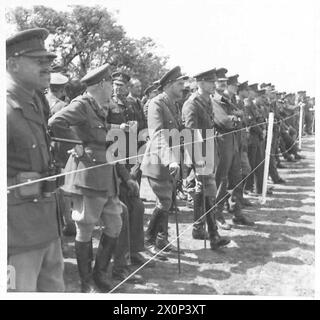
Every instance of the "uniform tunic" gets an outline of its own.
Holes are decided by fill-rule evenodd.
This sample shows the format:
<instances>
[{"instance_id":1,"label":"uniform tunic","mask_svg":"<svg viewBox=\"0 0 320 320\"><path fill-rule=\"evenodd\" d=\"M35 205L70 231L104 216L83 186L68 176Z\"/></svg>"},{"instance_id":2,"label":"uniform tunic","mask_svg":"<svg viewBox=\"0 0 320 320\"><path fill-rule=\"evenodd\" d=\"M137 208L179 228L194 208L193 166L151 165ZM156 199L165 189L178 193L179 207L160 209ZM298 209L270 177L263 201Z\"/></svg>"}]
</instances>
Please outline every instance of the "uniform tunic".
<instances>
[{"instance_id":1,"label":"uniform tunic","mask_svg":"<svg viewBox=\"0 0 320 320\"><path fill-rule=\"evenodd\" d=\"M167 180L171 178L168 167L170 163L169 159L170 149L169 142L163 134L159 134L163 129L168 130L176 129L179 130L180 125L175 106L166 93L162 93L150 100L148 112L148 126L150 139L147 144L146 151L141 165L141 169L144 175L153 178L160 180ZM157 151L153 148L159 148L160 152L156 154L149 154L152 152ZM172 161L179 162L179 159L172 158Z\"/></svg>"},{"instance_id":2,"label":"uniform tunic","mask_svg":"<svg viewBox=\"0 0 320 320\"><path fill-rule=\"evenodd\" d=\"M231 131L237 129L236 123L234 120L238 110L236 110L232 104L224 97L216 93L213 98L213 109L215 126L219 135L217 138L219 161L216 172L217 194L216 201L219 203L217 207L220 213L222 211L225 200L221 201L226 195L228 189L233 189L241 180L240 148L239 143L239 135ZM240 192L238 187L231 195L236 203L240 197ZM239 193L238 197L233 197L233 196Z\"/></svg>"},{"instance_id":3,"label":"uniform tunic","mask_svg":"<svg viewBox=\"0 0 320 320\"><path fill-rule=\"evenodd\" d=\"M106 156L106 135L109 127L106 121L105 115L91 95L87 93L76 98L66 107L56 114L50 119L49 124L55 136L63 138L81 140L83 143L85 151L83 157L77 158L70 156L65 169L66 172L73 170L88 168L100 164L107 163ZM94 195L108 197L117 195L119 190L117 174L114 165L105 165L97 168L66 175L65 180L64 190L76 194Z\"/></svg>"},{"instance_id":4,"label":"uniform tunic","mask_svg":"<svg viewBox=\"0 0 320 320\"><path fill-rule=\"evenodd\" d=\"M48 138L46 134L46 122L43 113L43 106L38 96L33 93L28 91L10 78L7 83L7 180L8 186L20 183L17 179L17 175L22 172L36 172L43 176L47 176L49 173L50 155L48 145ZM8 255L15 254L33 250L44 248L50 243L59 238L59 226L56 207L56 200L53 194L47 198L42 196L24 199L18 196L15 190L11 190L8 196Z\"/></svg>"}]
</instances>

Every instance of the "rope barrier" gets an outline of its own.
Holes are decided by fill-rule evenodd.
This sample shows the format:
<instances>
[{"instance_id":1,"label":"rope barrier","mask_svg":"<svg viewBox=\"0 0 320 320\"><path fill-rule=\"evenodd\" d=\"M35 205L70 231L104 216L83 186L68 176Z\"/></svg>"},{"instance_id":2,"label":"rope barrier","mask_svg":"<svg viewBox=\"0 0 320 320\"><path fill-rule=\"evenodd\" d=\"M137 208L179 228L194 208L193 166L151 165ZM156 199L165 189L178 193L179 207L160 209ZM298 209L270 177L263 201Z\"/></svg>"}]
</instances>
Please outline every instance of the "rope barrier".
<instances>
[{"instance_id":1,"label":"rope barrier","mask_svg":"<svg viewBox=\"0 0 320 320\"><path fill-rule=\"evenodd\" d=\"M201 220L216 207L222 202L225 201L230 194L228 191L225 196L218 202L216 203L200 217L184 230L176 237L163 248L160 250L147 261L133 272L129 275L117 285L107 293L112 293L134 275L139 271L145 267L149 262L153 260L167 248L172 244L178 240L181 236L193 227L193 225ZM54 175L45 177L35 180L25 182L7 187L8 192L9 191L16 188L34 183L53 179L75 173L93 169L101 167L108 165L112 165L117 163L123 161L134 159L142 155L136 155L134 156L128 157L106 163L96 165L91 167L69 171ZM208 138L203 139L203 141L207 140L221 137L230 134L247 130L251 128L263 125L268 123L268 121L267 121L247 127L245 127L222 134L215 135ZM234 187L231 191L232 192L237 188L251 175L265 162L264 158L255 168ZM170 147L170 149L177 148L191 144L197 143L202 141L194 141L196 142L185 143ZM297 113L280 120L274 123L279 123L291 118L299 114ZM148 155L155 154L157 152L149 152ZM293 144L286 152L293 147L294 143Z\"/></svg>"},{"instance_id":2,"label":"rope barrier","mask_svg":"<svg viewBox=\"0 0 320 320\"><path fill-rule=\"evenodd\" d=\"M229 192L218 202L216 203L201 216L188 227L178 234L180 235L176 237L163 248L160 250L147 261L142 265L134 271L118 284L107 293L111 293L113 292L132 277L134 275L139 271L143 269L149 262L153 260L160 254L168 247L175 242L185 233L193 227L193 225L202 220L209 213L222 202L224 202L235 189L236 189L251 175L265 162L265 158L245 177ZM292 145L298 140L296 138ZM289 151L289 149L293 147L292 146L287 150L285 152ZM272 155L274 154L270 154L270 156Z\"/></svg>"},{"instance_id":3,"label":"rope barrier","mask_svg":"<svg viewBox=\"0 0 320 320\"><path fill-rule=\"evenodd\" d=\"M161 249L147 261L128 276L108 292L108 293L112 293L113 292L128 280L139 271L144 267L151 261L153 260L168 247L172 244L185 233L193 227L193 225L201 220L217 206L228 198L230 193L228 192L220 201L216 203L200 217L188 227L180 233L178 237L176 237L163 248ZM263 159L253 170L234 187L231 191L231 193L236 189L252 174L264 163L265 159Z\"/></svg>"},{"instance_id":4,"label":"rope barrier","mask_svg":"<svg viewBox=\"0 0 320 320\"><path fill-rule=\"evenodd\" d=\"M33 180L31 180L18 184L7 187L7 191L13 190L13 189L35 183L54 179L68 175L102 167L108 165L112 165L121 162L141 157L141 155L135 155L130 157L126 157L122 159L117 160L106 163L104 163L81 169L74 170L53 175ZM262 125L268 123L268 121L267 121L247 127L242 128L235 130L222 134L215 135L208 138L203 139L203 141L206 141L212 139L221 137L230 134L238 132ZM181 148L179 147L190 145L201 142L202 144L202 141L194 141L196 142L183 143L169 148L171 149L176 148ZM279 121L279 122L284 121L296 115L297 114L295 114L286 118ZM156 152L148 152L150 153L145 153L148 155L156 154ZM162 131L157 131L160 132Z\"/></svg>"}]
</instances>

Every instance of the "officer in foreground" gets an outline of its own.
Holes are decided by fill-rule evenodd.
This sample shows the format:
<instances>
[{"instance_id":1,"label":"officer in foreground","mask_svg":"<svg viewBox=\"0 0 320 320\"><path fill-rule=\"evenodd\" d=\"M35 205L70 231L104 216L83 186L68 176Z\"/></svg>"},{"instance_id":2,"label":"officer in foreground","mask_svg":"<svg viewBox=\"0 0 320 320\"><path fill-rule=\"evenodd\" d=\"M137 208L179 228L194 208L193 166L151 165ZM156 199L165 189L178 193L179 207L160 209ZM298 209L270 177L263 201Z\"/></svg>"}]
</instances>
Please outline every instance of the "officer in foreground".
<instances>
[{"instance_id":1,"label":"officer in foreground","mask_svg":"<svg viewBox=\"0 0 320 320\"><path fill-rule=\"evenodd\" d=\"M20 32L6 40L7 97L7 176L8 186L22 183L31 180L36 180L52 174L53 166L53 161L49 148L50 141L46 132L47 128L42 101L35 92L49 86L50 76L50 64L56 56L45 49L44 42L49 33L46 29L36 28ZM64 291L63 268L63 261L60 237L60 231L57 214L57 204L55 195L56 181L42 181L16 188L10 191L7 198L8 204L8 264L15 269L15 288L7 288L19 291L45 291L49 292Z\"/></svg>"}]
</instances>

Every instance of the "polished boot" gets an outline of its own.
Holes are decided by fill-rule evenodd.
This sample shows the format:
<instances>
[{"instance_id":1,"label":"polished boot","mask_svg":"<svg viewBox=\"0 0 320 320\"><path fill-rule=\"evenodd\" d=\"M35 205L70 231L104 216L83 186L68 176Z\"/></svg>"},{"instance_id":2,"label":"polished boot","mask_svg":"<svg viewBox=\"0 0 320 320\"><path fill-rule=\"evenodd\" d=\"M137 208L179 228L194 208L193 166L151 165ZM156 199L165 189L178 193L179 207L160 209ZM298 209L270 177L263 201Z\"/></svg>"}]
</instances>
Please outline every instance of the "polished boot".
<instances>
[{"instance_id":1,"label":"polished boot","mask_svg":"<svg viewBox=\"0 0 320 320\"><path fill-rule=\"evenodd\" d=\"M152 256L157 255L156 257L160 260L166 261L168 259L164 253L160 252L156 246L156 241L157 235L160 229L160 225L162 218L163 214L163 210L160 209L156 207L153 212L149 221L149 223L146 231L145 240L145 247L147 250Z\"/></svg>"},{"instance_id":2,"label":"polished boot","mask_svg":"<svg viewBox=\"0 0 320 320\"><path fill-rule=\"evenodd\" d=\"M108 236L103 233L100 239L100 241L96 256L95 264L93 272L93 278L98 288L103 292L107 292L111 290L112 286L111 282L107 276L108 267L112 256L115 251L117 243L118 238L112 238Z\"/></svg>"},{"instance_id":3,"label":"polished boot","mask_svg":"<svg viewBox=\"0 0 320 320\"><path fill-rule=\"evenodd\" d=\"M206 232L205 227L205 217L201 218L200 217L204 214L203 205L203 197L202 193L201 193L196 192L194 196L194 202L193 209L194 217L194 221L192 233L193 238L199 240L209 239L209 234Z\"/></svg>"},{"instance_id":4,"label":"polished boot","mask_svg":"<svg viewBox=\"0 0 320 320\"><path fill-rule=\"evenodd\" d=\"M97 292L92 278L92 265L91 267L92 259L92 243L91 241L87 242L83 242L75 241L75 250L77 262L78 270L81 282L81 292L86 293L90 293Z\"/></svg>"},{"instance_id":5,"label":"polished boot","mask_svg":"<svg viewBox=\"0 0 320 320\"><path fill-rule=\"evenodd\" d=\"M230 240L219 235L215 217L214 214L214 208L213 210L214 205L213 201L208 197L206 197L206 211L209 211L206 216L206 220L208 227L209 236L210 242L210 246L212 250L215 250L230 243Z\"/></svg>"},{"instance_id":6,"label":"polished boot","mask_svg":"<svg viewBox=\"0 0 320 320\"><path fill-rule=\"evenodd\" d=\"M179 250L174 245L170 244L169 245L168 236L168 212L164 211L163 212L162 219L161 219L159 232L156 239L156 247L160 250L164 249L162 250L165 252L176 252ZM180 249L180 253L183 254L183 250Z\"/></svg>"},{"instance_id":7,"label":"polished boot","mask_svg":"<svg viewBox=\"0 0 320 320\"><path fill-rule=\"evenodd\" d=\"M153 212L150 218L148 226L146 231L145 240L145 246L148 247L149 247L155 244L156 239L160 226L161 219L164 211L156 207Z\"/></svg>"}]
</instances>

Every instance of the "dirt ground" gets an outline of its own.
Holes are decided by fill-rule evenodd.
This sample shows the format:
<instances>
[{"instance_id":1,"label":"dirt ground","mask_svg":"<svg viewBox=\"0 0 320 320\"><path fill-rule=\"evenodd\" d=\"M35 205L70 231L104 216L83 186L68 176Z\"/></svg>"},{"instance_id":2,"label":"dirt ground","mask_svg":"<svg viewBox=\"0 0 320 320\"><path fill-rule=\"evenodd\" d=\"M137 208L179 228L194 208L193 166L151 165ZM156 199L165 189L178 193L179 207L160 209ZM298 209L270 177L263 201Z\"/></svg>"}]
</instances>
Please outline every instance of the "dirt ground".
<instances>
[{"instance_id":1,"label":"dirt ground","mask_svg":"<svg viewBox=\"0 0 320 320\"><path fill-rule=\"evenodd\" d=\"M313 297L315 293L315 179L314 152L314 137L304 137L301 154L307 158L295 163L282 162L288 169L279 169L280 174L288 183L284 185L274 185L273 195L268 196L266 204L261 205L258 198L249 198L256 205L244 210L248 217L257 223L254 227L233 226L231 231L219 230L220 234L231 239L231 243L226 247L218 251L209 250L209 242L204 250L204 242L192 239L190 226L193 220L191 209L185 206L183 201L179 201L179 227L181 233L188 229L181 237L180 244L186 253L181 256L181 274L178 273L177 258L174 254L169 255L169 261L164 262L157 260L154 268L144 268L138 272L145 280L145 284L122 284L114 293L157 294L176 294L237 295L280 296L292 296ZM64 246L65 256L65 278L67 292L79 292L79 282L72 238L66 238ZM145 180L142 183L141 196L147 199L145 217L145 224L154 206L154 197L147 184ZM169 232L172 240L176 234L174 216L170 216ZM95 230L94 248L96 248L99 231ZM226 212L227 221L232 223L232 216Z\"/></svg>"}]
</instances>

